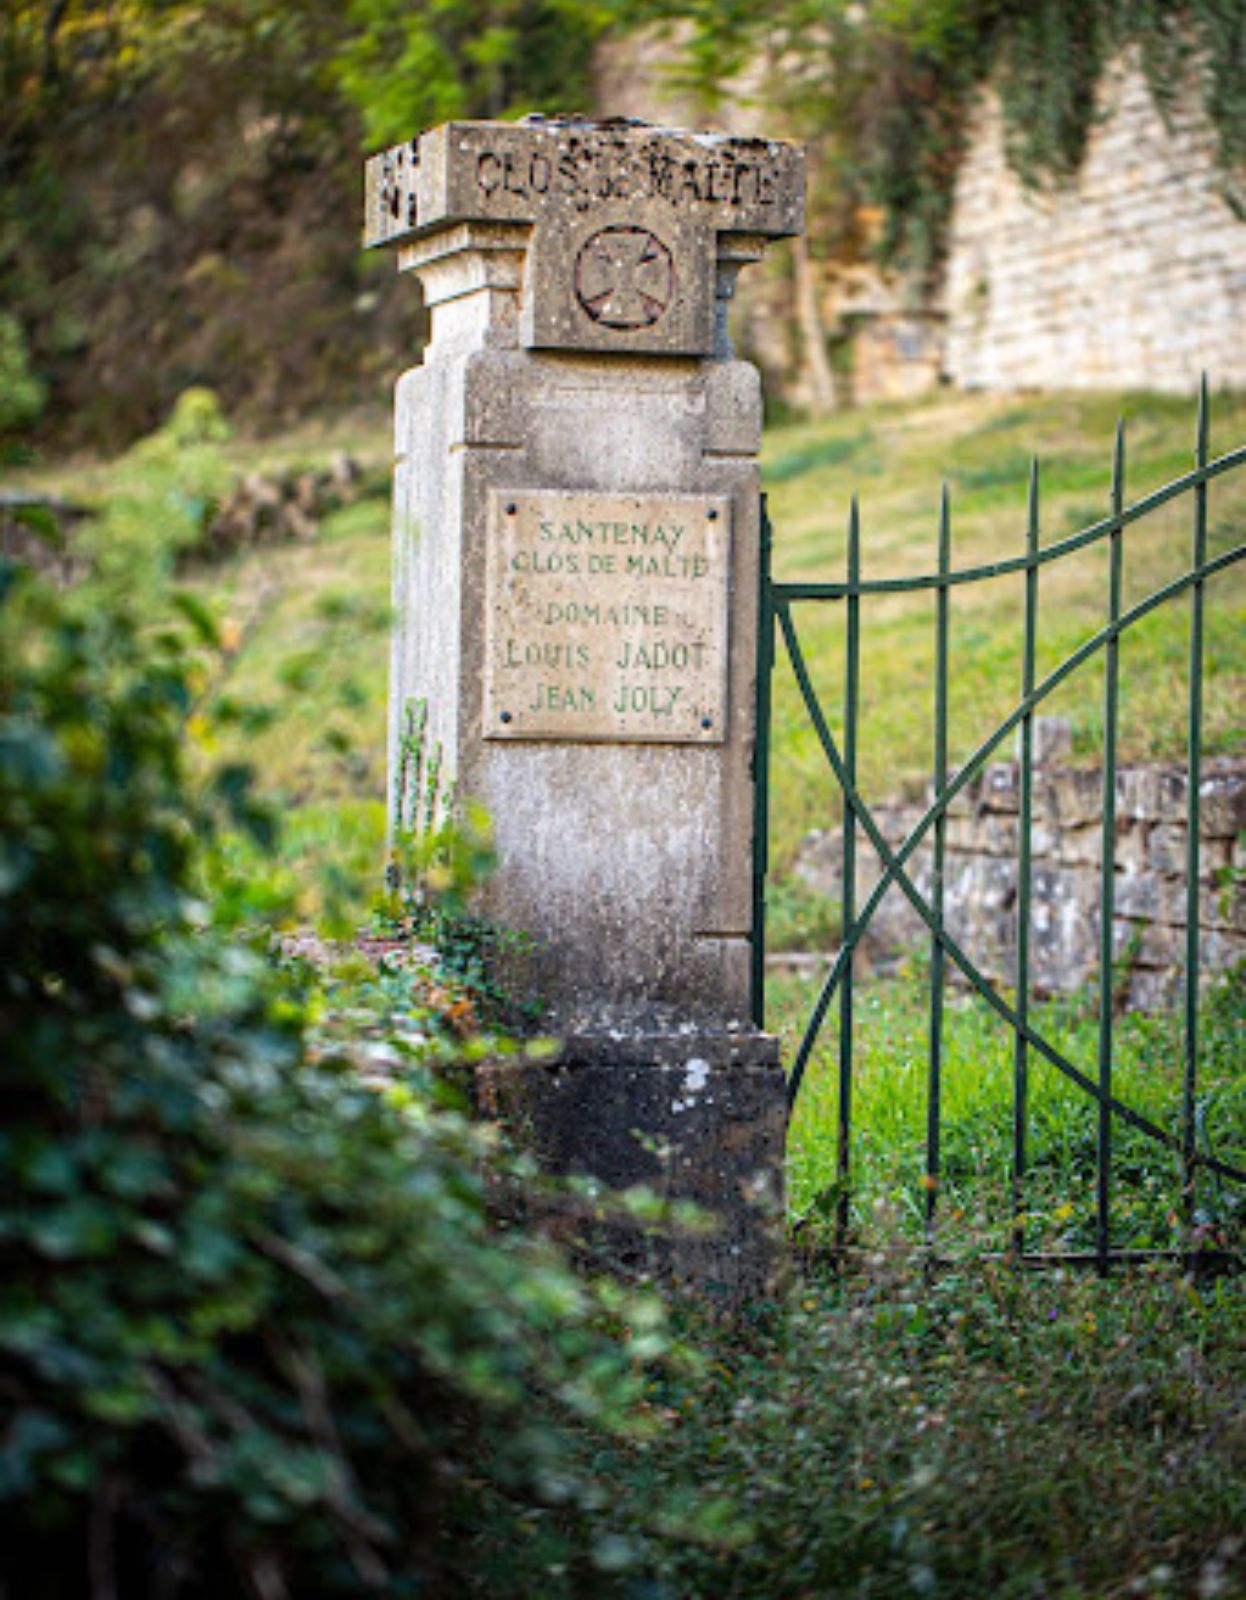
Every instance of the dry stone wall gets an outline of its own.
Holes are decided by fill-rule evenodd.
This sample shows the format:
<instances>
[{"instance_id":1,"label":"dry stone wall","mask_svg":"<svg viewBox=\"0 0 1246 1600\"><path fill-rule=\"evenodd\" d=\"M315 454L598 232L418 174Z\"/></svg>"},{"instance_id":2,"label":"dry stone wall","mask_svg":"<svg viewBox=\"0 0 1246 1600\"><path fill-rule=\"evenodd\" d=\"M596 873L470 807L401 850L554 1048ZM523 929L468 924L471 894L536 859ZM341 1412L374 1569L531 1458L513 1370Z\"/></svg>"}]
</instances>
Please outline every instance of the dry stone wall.
<instances>
[{"instance_id":1,"label":"dry stone wall","mask_svg":"<svg viewBox=\"0 0 1246 1600\"><path fill-rule=\"evenodd\" d=\"M798 406L820 409L807 346L814 323L849 345L836 378L836 402L910 399L945 381L978 390L1141 388L1189 395L1205 370L1216 386L1246 386L1246 199L1242 174L1228 175L1216 164L1216 138L1195 83L1185 86L1161 115L1137 61L1125 55L1105 72L1084 165L1070 184L1040 192L1028 189L1008 166L999 96L988 90L977 108L958 178L942 287L932 296L863 262L823 261L802 302L799 276L786 252L746 283L733 318L739 350L762 367L769 391ZM671 83L680 39L645 31L604 43L598 54L595 89L599 109L662 123L702 121L701 110ZM743 135L756 132L765 84L748 82L714 110L713 121Z\"/></svg>"},{"instance_id":2,"label":"dry stone wall","mask_svg":"<svg viewBox=\"0 0 1246 1600\"><path fill-rule=\"evenodd\" d=\"M1177 97L1164 120L1136 63L1125 57L1106 74L1100 89L1100 119L1092 131L1083 166L1074 184L1042 193L1027 190L1006 164L1002 115L997 97L988 94L981 105L957 183L946 274L946 374L959 386L1002 390L1135 387L1189 394L1205 370L1216 385L1246 385L1246 224L1228 203L1228 179L1215 162L1215 134L1194 90Z\"/></svg>"},{"instance_id":3,"label":"dry stone wall","mask_svg":"<svg viewBox=\"0 0 1246 1600\"><path fill-rule=\"evenodd\" d=\"M1177 1001L1182 980L1186 921L1187 777L1179 767L1150 764L1122 768L1117 774L1114 942L1122 1001L1132 1009L1158 1010ZM1102 772L1052 763L1035 767L1033 792L1031 966L1034 991L1049 995L1076 991L1097 975L1101 900ZM1019 771L1016 761L989 765L950 807L946 835L945 914L948 931L992 980L1010 984L1014 980L1017 932ZM1200 957L1204 974L1221 974L1246 958L1246 760L1223 759L1206 763L1201 780ZM864 946L867 959L883 966L929 937L919 916L894 885L880 904ZM838 899L843 839L839 830L809 835L798 859L796 874L816 892ZM872 813L885 840L895 848L917 822L924 807L915 803L878 806ZM857 903L859 907L878 877L879 859L858 831ZM932 878L931 849L919 850L913 881L929 897Z\"/></svg>"}]
</instances>

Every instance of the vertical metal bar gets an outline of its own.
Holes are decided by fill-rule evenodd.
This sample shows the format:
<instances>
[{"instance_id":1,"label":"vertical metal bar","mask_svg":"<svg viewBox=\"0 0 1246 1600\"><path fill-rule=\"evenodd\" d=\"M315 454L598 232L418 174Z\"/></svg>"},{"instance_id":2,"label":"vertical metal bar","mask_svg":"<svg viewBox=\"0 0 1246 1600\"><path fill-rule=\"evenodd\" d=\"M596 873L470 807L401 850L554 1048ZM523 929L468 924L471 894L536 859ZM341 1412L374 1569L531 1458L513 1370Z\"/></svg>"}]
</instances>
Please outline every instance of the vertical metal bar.
<instances>
[{"instance_id":1,"label":"vertical metal bar","mask_svg":"<svg viewBox=\"0 0 1246 1600\"><path fill-rule=\"evenodd\" d=\"M1106 1273L1109 1264L1110 1238L1111 1112L1108 1102L1112 1085L1113 1047L1113 954L1115 903L1114 884L1119 667L1119 635L1113 634L1106 644L1104 690L1104 753L1102 807L1100 966L1098 1062L1099 1103L1096 1178L1096 1251L1100 1273ZM1110 532L1108 622L1114 625L1119 619L1121 604L1123 544L1119 520ZM1111 497L1113 517L1120 518L1124 489L1124 420L1118 423L1113 465Z\"/></svg>"},{"instance_id":2,"label":"vertical metal bar","mask_svg":"<svg viewBox=\"0 0 1246 1600\"><path fill-rule=\"evenodd\" d=\"M752 765L754 783L753 866L750 971L750 999L752 1020L757 1029L765 1029L765 970L766 882L768 862L770 745L772 677L775 653L775 622L771 581L772 530L766 498L764 494L760 498L760 522L755 726Z\"/></svg>"},{"instance_id":3,"label":"vertical metal bar","mask_svg":"<svg viewBox=\"0 0 1246 1600\"><path fill-rule=\"evenodd\" d=\"M934 824L931 908L935 924L931 950L925 1193L926 1244L933 1245L940 1169L941 1097L945 956L938 934L943 930L946 835L946 813L941 809ZM936 593L935 696L933 774L936 797L941 799L948 781L948 633L949 629L950 511L947 483L941 493L938 544L939 584Z\"/></svg>"},{"instance_id":4,"label":"vertical metal bar","mask_svg":"<svg viewBox=\"0 0 1246 1600\"><path fill-rule=\"evenodd\" d=\"M860 637L860 539L858 502L854 495L851 505L848 531L846 621L845 704L843 763L846 779L856 789L856 773ZM836 1224L836 1243L840 1248L846 1243L850 1217L849 1197L853 1059L853 958L850 954L844 970L840 994L837 1178L839 1191ZM843 827L842 934L846 937L855 919L856 818L845 794Z\"/></svg>"},{"instance_id":5,"label":"vertical metal bar","mask_svg":"<svg viewBox=\"0 0 1246 1600\"><path fill-rule=\"evenodd\" d=\"M1025 1183L1027 1152L1028 1092L1028 1042L1023 1031L1028 1024L1032 883L1033 713L1027 710L1020 727L1016 987L1016 1010L1019 1027L1014 1031L1013 1153L1011 1197L1013 1253L1019 1258L1025 1249ZM1025 595L1022 677L1022 698L1028 698L1035 686L1038 595L1039 491L1039 469L1036 457L1031 463L1027 508Z\"/></svg>"},{"instance_id":6,"label":"vertical metal bar","mask_svg":"<svg viewBox=\"0 0 1246 1600\"><path fill-rule=\"evenodd\" d=\"M1203 701L1204 581L1200 576L1191 587L1188 736L1186 952L1184 982L1182 1145L1182 1174L1183 1214L1187 1232L1193 1224L1196 1182L1195 1150L1196 1128L1196 1099L1199 1035L1198 991L1199 987L1199 913L1201 857L1201 754ZM1194 488L1193 569L1198 572L1206 561L1207 488L1205 480ZM1200 386L1195 455L1198 470L1207 467L1209 445L1209 396L1205 373Z\"/></svg>"}]
</instances>

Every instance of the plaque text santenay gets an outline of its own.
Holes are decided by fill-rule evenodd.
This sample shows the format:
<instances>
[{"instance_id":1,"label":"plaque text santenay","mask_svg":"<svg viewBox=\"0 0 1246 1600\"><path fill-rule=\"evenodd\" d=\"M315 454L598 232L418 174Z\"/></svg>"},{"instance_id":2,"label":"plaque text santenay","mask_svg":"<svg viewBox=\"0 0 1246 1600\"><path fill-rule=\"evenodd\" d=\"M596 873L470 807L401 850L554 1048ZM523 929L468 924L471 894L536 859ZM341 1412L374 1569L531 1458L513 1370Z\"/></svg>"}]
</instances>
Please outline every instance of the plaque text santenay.
<instances>
[{"instance_id":1,"label":"plaque text santenay","mask_svg":"<svg viewBox=\"0 0 1246 1600\"><path fill-rule=\"evenodd\" d=\"M556 490L492 491L490 499L483 732L488 738L718 744L725 737L731 507L727 496L674 494L634 496Z\"/></svg>"}]
</instances>

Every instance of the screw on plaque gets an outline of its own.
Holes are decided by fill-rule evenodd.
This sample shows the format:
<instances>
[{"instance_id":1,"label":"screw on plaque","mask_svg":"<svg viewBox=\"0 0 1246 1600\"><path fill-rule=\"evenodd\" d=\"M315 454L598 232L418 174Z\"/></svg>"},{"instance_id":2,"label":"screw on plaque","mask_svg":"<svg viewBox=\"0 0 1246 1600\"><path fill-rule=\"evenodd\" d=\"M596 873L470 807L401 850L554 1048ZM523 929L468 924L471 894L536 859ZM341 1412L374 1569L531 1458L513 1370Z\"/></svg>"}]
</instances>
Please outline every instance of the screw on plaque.
<instances>
[{"instance_id":1,"label":"screw on plaque","mask_svg":"<svg viewBox=\"0 0 1246 1600\"><path fill-rule=\"evenodd\" d=\"M701 728L708 731L712 726L712 718L707 716L701 719Z\"/></svg>"},{"instance_id":2,"label":"screw on plaque","mask_svg":"<svg viewBox=\"0 0 1246 1600\"><path fill-rule=\"evenodd\" d=\"M710 508L707 514L709 520L717 520L719 514L717 508Z\"/></svg>"},{"instance_id":3,"label":"screw on plaque","mask_svg":"<svg viewBox=\"0 0 1246 1600\"><path fill-rule=\"evenodd\" d=\"M502 711L500 714L500 721L504 724L509 724L512 720L512 714L508 711Z\"/></svg>"},{"instance_id":4,"label":"screw on plaque","mask_svg":"<svg viewBox=\"0 0 1246 1600\"><path fill-rule=\"evenodd\" d=\"M506 505L505 510L507 515L515 515L517 512L517 503L511 502Z\"/></svg>"}]
</instances>

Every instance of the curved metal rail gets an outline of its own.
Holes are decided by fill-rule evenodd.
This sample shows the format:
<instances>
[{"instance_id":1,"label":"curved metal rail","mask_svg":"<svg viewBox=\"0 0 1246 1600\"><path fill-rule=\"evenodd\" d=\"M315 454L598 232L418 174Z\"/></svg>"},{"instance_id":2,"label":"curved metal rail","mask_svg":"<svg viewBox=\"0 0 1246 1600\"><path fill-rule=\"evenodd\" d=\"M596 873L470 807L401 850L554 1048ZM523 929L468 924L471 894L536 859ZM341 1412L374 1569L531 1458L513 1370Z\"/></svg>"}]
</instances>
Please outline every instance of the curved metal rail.
<instances>
[{"instance_id":1,"label":"curved metal rail","mask_svg":"<svg viewBox=\"0 0 1246 1600\"><path fill-rule=\"evenodd\" d=\"M1198 1171L1246 1185L1246 1170L1197 1146L1200 812L1205 590L1208 581L1246 557L1246 543L1207 557L1207 491L1212 480L1246 464L1246 446L1209 460L1209 402L1205 381L1200 392L1193 470L1127 507L1124 502L1125 450L1123 423L1116 433L1109 516L1048 546L1039 545L1039 472L1033 463L1028 488L1025 555L953 570L950 560L950 509L946 487L940 505L937 571L906 578L862 580L860 569L860 517L855 497L849 516L846 582L774 583L769 574L770 535L765 527L759 625L757 814L754 871L754 1012L758 1026L764 1025L764 927L771 677L780 635L807 714L845 801L842 882L843 934L800 1040L789 1081L789 1107L794 1105L832 1001L839 997L837 1173L837 1233L842 1243L849 1221L852 1128L854 956L886 892L895 883L931 934L926 1178L927 1226L933 1228L940 1162L943 1001L949 961L1013 1032L1012 1248L1024 1252L1021 1202L1026 1173L1029 1055L1036 1052L1097 1103L1095 1261L1105 1270L1111 1258L1111 1121L1115 1117L1180 1156L1185 1216L1192 1217ZM1185 593L1190 596L1185 967L1182 1002L1183 1075L1180 1132L1173 1134L1114 1094L1112 984L1119 640L1143 619ZM1081 667L1100 654L1105 659L1098 1044L1094 1075L1074 1064L1030 1019L1030 930L1032 891L1033 715L1046 699ZM889 847L856 784L860 672L860 604L865 596L932 591L936 597L934 782L931 802L897 847ZM1011 1005L944 925L945 822L950 804L972 783L1005 739L1020 731L1016 1003ZM947 767L949 596L954 586L1022 574L1025 588L1021 694L1015 705L953 775ZM1107 621L1040 681L1035 674L1040 568L1103 540L1109 541ZM1186 571L1129 608L1122 608L1123 529L1186 494L1194 499L1191 563ZM819 703L798 635L792 608L811 600L845 605L844 735L838 744ZM881 863L881 874L858 911L856 904L855 859L858 829ZM934 849L931 893L923 896L905 867L928 836Z\"/></svg>"}]
</instances>

